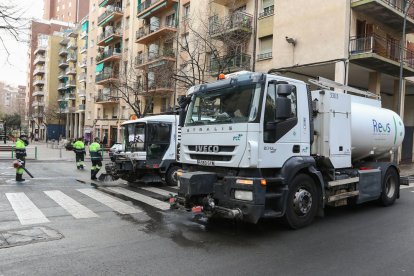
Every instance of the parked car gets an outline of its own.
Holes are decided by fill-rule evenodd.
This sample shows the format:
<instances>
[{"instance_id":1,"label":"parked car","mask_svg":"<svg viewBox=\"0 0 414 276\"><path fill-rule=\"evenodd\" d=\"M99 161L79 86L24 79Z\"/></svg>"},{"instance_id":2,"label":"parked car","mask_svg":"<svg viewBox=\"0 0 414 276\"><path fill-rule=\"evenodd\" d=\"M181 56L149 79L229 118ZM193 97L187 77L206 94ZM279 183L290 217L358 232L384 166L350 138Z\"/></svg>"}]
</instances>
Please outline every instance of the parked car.
<instances>
[{"instance_id":1,"label":"parked car","mask_svg":"<svg viewBox=\"0 0 414 276\"><path fill-rule=\"evenodd\" d=\"M123 151L124 149L124 147L122 143L115 143L109 150L109 156L111 161L114 162L115 160L115 158L116 154L117 154Z\"/></svg>"}]
</instances>

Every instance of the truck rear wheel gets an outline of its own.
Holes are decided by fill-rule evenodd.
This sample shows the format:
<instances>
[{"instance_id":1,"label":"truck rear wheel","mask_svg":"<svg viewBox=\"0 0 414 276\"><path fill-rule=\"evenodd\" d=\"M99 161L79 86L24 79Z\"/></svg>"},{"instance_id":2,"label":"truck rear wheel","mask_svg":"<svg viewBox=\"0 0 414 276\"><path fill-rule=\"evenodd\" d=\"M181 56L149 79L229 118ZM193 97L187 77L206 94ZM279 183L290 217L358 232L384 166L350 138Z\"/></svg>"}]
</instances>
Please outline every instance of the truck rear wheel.
<instances>
[{"instance_id":1,"label":"truck rear wheel","mask_svg":"<svg viewBox=\"0 0 414 276\"><path fill-rule=\"evenodd\" d=\"M177 186L178 184L178 179L177 172L180 168L180 167L173 165L168 169L168 170L165 177L166 183L169 186Z\"/></svg>"},{"instance_id":2,"label":"truck rear wheel","mask_svg":"<svg viewBox=\"0 0 414 276\"><path fill-rule=\"evenodd\" d=\"M387 170L383 180L383 189L381 194L380 201L381 205L385 206L389 206L393 204L395 201L397 197L399 189L399 176L397 171L393 167L389 167Z\"/></svg>"},{"instance_id":3,"label":"truck rear wheel","mask_svg":"<svg viewBox=\"0 0 414 276\"><path fill-rule=\"evenodd\" d=\"M304 227L311 224L317 212L319 202L318 191L312 178L305 174L300 174L295 176L293 180L289 186L289 190L286 209L285 218L288 224L291 228L296 229Z\"/></svg>"}]
</instances>

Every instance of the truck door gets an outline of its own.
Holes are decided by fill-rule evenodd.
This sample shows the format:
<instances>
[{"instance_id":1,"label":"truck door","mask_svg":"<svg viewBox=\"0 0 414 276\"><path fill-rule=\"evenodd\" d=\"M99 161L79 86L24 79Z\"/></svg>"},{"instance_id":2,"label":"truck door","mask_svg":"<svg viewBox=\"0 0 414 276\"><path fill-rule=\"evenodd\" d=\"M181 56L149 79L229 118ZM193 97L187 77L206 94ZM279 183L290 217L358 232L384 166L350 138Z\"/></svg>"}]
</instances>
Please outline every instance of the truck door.
<instances>
[{"instance_id":1,"label":"truck door","mask_svg":"<svg viewBox=\"0 0 414 276\"><path fill-rule=\"evenodd\" d=\"M300 142L301 133L300 130L300 124L298 118L298 104L296 86L290 85L292 92L291 93L283 95L277 92L279 84L269 82L267 86L267 91L264 98L264 110L262 118L263 139L262 147L259 151L261 156L261 167L281 168L286 160L293 156L301 155L302 148Z\"/></svg>"},{"instance_id":2,"label":"truck door","mask_svg":"<svg viewBox=\"0 0 414 276\"><path fill-rule=\"evenodd\" d=\"M170 144L171 127L172 127L170 123L158 122L149 122L147 125L147 137L146 141L147 149L147 164L149 165L160 164Z\"/></svg>"}]
</instances>

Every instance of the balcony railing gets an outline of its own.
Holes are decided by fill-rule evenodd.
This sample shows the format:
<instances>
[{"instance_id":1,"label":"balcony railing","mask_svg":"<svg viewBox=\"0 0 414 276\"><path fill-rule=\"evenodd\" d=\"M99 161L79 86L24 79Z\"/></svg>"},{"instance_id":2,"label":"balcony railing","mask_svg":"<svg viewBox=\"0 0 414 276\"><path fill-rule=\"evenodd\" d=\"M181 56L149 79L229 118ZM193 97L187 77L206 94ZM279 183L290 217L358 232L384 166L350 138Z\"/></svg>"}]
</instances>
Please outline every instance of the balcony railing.
<instances>
[{"instance_id":1,"label":"balcony railing","mask_svg":"<svg viewBox=\"0 0 414 276\"><path fill-rule=\"evenodd\" d=\"M250 69L250 64L251 56L247 54L239 54L235 55L228 55L221 57L217 58L213 58L210 60L210 64L209 71L213 73L213 74L224 73L228 73L240 70L246 69Z\"/></svg>"},{"instance_id":2,"label":"balcony railing","mask_svg":"<svg viewBox=\"0 0 414 276\"><path fill-rule=\"evenodd\" d=\"M45 93L44 90L34 90L32 94L33 97L38 96L44 96Z\"/></svg>"},{"instance_id":3,"label":"balcony railing","mask_svg":"<svg viewBox=\"0 0 414 276\"><path fill-rule=\"evenodd\" d=\"M76 67L68 67L65 72L65 74L70 75L76 74Z\"/></svg>"},{"instance_id":4,"label":"balcony railing","mask_svg":"<svg viewBox=\"0 0 414 276\"><path fill-rule=\"evenodd\" d=\"M86 90L82 89L78 89L77 92L79 97L86 97Z\"/></svg>"},{"instance_id":5,"label":"balcony railing","mask_svg":"<svg viewBox=\"0 0 414 276\"><path fill-rule=\"evenodd\" d=\"M33 73L33 75L42 74L46 73L45 72L45 68L43 67L36 67L36 68Z\"/></svg>"},{"instance_id":6,"label":"balcony railing","mask_svg":"<svg viewBox=\"0 0 414 276\"><path fill-rule=\"evenodd\" d=\"M76 42L69 42L67 46L67 49L72 49L73 50L77 49L77 45Z\"/></svg>"},{"instance_id":7,"label":"balcony railing","mask_svg":"<svg viewBox=\"0 0 414 276\"><path fill-rule=\"evenodd\" d=\"M122 29L120 28L115 29L117 30L113 30L112 28L108 28L110 29L106 30L100 34L98 39L98 43L100 43L104 40L105 40L111 36L115 35L120 36L122 36Z\"/></svg>"},{"instance_id":8,"label":"balcony railing","mask_svg":"<svg viewBox=\"0 0 414 276\"><path fill-rule=\"evenodd\" d=\"M94 97L96 103L97 102L118 102L119 100L119 98L115 95L112 93L108 93L108 94L100 92L99 94Z\"/></svg>"},{"instance_id":9,"label":"balcony railing","mask_svg":"<svg viewBox=\"0 0 414 276\"><path fill-rule=\"evenodd\" d=\"M62 113L74 113L76 111L75 107L66 107L62 109Z\"/></svg>"},{"instance_id":10,"label":"balcony railing","mask_svg":"<svg viewBox=\"0 0 414 276\"><path fill-rule=\"evenodd\" d=\"M350 54L352 55L366 53L374 53L385 58L389 59L393 61L400 62L400 46L399 42L393 41L377 35L366 36L368 37L356 38L351 38L350 43ZM414 51L409 50L405 47L403 50L403 60L406 65L414 69Z\"/></svg>"},{"instance_id":11,"label":"balcony railing","mask_svg":"<svg viewBox=\"0 0 414 276\"><path fill-rule=\"evenodd\" d=\"M44 85L45 81L44 83L44 79L35 79L33 83L33 85Z\"/></svg>"},{"instance_id":12,"label":"balcony railing","mask_svg":"<svg viewBox=\"0 0 414 276\"><path fill-rule=\"evenodd\" d=\"M249 14L242 12L235 12L229 16L220 19L214 20L210 23L209 27L209 31L211 35L226 35L230 33L230 32L241 31L248 33L251 33L252 31L253 16Z\"/></svg>"},{"instance_id":13,"label":"balcony railing","mask_svg":"<svg viewBox=\"0 0 414 276\"><path fill-rule=\"evenodd\" d=\"M68 49L65 47L61 47L58 54L61 55L67 55L68 53Z\"/></svg>"},{"instance_id":14,"label":"balcony railing","mask_svg":"<svg viewBox=\"0 0 414 276\"><path fill-rule=\"evenodd\" d=\"M69 80L71 81L67 81L66 84L66 88L71 87L75 87L76 85L76 81L74 80Z\"/></svg>"},{"instance_id":15,"label":"balcony railing","mask_svg":"<svg viewBox=\"0 0 414 276\"><path fill-rule=\"evenodd\" d=\"M169 49L158 53L156 52L149 52L145 54L140 55L135 58L135 64L136 66L140 66L145 64L150 63L157 60L164 59L171 59L172 62L174 58L175 60L175 53L173 49Z\"/></svg>"},{"instance_id":16,"label":"balcony railing","mask_svg":"<svg viewBox=\"0 0 414 276\"><path fill-rule=\"evenodd\" d=\"M86 80L86 73L81 73L78 77L79 82L85 82Z\"/></svg>"},{"instance_id":17,"label":"balcony railing","mask_svg":"<svg viewBox=\"0 0 414 276\"><path fill-rule=\"evenodd\" d=\"M67 67L68 65L68 63L66 59L61 59L60 61L59 59L58 66L61 67Z\"/></svg>"},{"instance_id":18,"label":"balcony railing","mask_svg":"<svg viewBox=\"0 0 414 276\"><path fill-rule=\"evenodd\" d=\"M262 60L271 59L272 57L272 51L264 53L262 53L257 55L257 59L258 61Z\"/></svg>"},{"instance_id":19,"label":"balcony railing","mask_svg":"<svg viewBox=\"0 0 414 276\"><path fill-rule=\"evenodd\" d=\"M76 98L76 94L72 92L73 93L67 93L65 94L65 98L66 102L68 100L75 100Z\"/></svg>"},{"instance_id":20,"label":"balcony railing","mask_svg":"<svg viewBox=\"0 0 414 276\"><path fill-rule=\"evenodd\" d=\"M66 88L66 84L64 83L59 83L58 88L58 90L65 90Z\"/></svg>"},{"instance_id":21,"label":"balcony railing","mask_svg":"<svg viewBox=\"0 0 414 276\"><path fill-rule=\"evenodd\" d=\"M122 53L120 48L114 48L116 49L111 49L102 53L99 53L96 58L96 62L98 63L110 57L115 56L120 56L121 54Z\"/></svg>"},{"instance_id":22,"label":"balcony railing","mask_svg":"<svg viewBox=\"0 0 414 276\"><path fill-rule=\"evenodd\" d=\"M34 64L43 63L45 63L45 57L43 56L37 56L34 61Z\"/></svg>"},{"instance_id":23,"label":"balcony railing","mask_svg":"<svg viewBox=\"0 0 414 276\"><path fill-rule=\"evenodd\" d=\"M70 62L76 62L77 58L76 54L69 54L67 57L67 61Z\"/></svg>"},{"instance_id":24,"label":"balcony railing","mask_svg":"<svg viewBox=\"0 0 414 276\"><path fill-rule=\"evenodd\" d=\"M32 103L32 107L36 107L43 106L45 105L44 101L33 101Z\"/></svg>"},{"instance_id":25,"label":"balcony railing","mask_svg":"<svg viewBox=\"0 0 414 276\"><path fill-rule=\"evenodd\" d=\"M117 6L109 5L105 7L107 8L106 9L105 12L98 17L98 25L101 25L102 21L112 14L114 13L118 13L122 14L123 12L122 8Z\"/></svg>"},{"instance_id":26,"label":"balcony railing","mask_svg":"<svg viewBox=\"0 0 414 276\"><path fill-rule=\"evenodd\" d=\"M259 15L259 19L264 17L269 16L274 14L274 5L271 5L271 6L264 8L262 12Z\"/></svg>"},{"instance_id":27,"label":"balcony railing","mask_svg":"<svg viewBox=\"0 0 414 276\"><path fill-rule=\"evenodd\" d=\"M85 111L85 104L82 104L78 105L78 110L81 111Z\"/></svg>"},{"instance_id":28,"label":"balcony railing","mask_svg":"<svg viewBox=\"0 0 414 276\"><path fill-rule=\"evenodd\" d=\"M106 73L104 73L98 74L96 75L95 80L96 83L107 80L113 79L117 79L118 77L118 75L114 73L110 72Z\"/></svg>"},{"instance_id":29,"label":"balcony railing","mask_svg":"<svg viewBox=\"0 0 414 276\"><path fill-rule=\"evenodd\" d=\"M80 53L82 54L86 52L88 47L89 46L85 45L81 47L83 48L80 49Z\"/></svg>"},{"instance_id":30,"label":"balcony railing","mask_svg":"<svg viewBox=\"0 0 414 276\"><path fill-rule=\"evenodd\" d=\"M46 51L47 47L46 49L46 46L38 46L34 52L35 56L37 53L42 53Z\"/></svg>"},{"instance_id":31,"label":"balcony railing","mask_svg":"<svg viewBox=\"0 0 414 276\"><path fill-rule=\"evenodd\" d=\"M162 0L144 0L146 1L142 1L141 4L138 5L138 13L139 13L150 7L155 4L161 1L164 1Z\"/></svg>"},{"instance_id":32,"label":"balcony railing","mask_svg":"<svg viewBox=\"0 0 414 276\"><path fill-rule=\"evenodd\" d=\"M165 24L158 26L156 26L146 25L140 28L136 32L136 40L138 40L144 37L157 32L163 29L164 29L168 32L169 30L174 31L176 31L177 25L178 24L174 21L175 22L165 22Z\"/></svg>"},{"instance_id":33,"label":"balcony railing","mask_svg":"<svg viewBox=\"0 0 414 276\"><path fill-rule=\"evenodd\" d=\"M83 68L87 66L87 59L83 59L79 64L79 67Z\"/></svg>"}]
</instances>

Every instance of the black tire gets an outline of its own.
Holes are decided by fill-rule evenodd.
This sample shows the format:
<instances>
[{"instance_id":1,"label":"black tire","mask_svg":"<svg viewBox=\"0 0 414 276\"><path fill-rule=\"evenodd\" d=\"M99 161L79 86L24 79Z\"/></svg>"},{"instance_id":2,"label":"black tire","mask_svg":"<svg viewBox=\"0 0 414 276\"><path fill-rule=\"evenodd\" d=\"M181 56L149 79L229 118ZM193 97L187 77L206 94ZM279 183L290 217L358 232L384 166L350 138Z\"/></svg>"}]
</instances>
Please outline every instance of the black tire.
<instances>
[{"instance_id":1,"label":"black tire","mask_svg":"<svg viewBox=\"0 0 414 276\"><path fill-rule=\"evenodd\" d=\"M178 167L180 166L172 165L168 170L165 176L166 184L169 186L177 186L178 184L178 182L177 171L182 168Z\"/></svg>"},{"instance_id":2,"label":"black tire","mask_svg":"<svg viewBox=\"0 0 414 276\"><path fill-rule=\"evenodd\" d=\"M398 195L400 186L399 179L399 175L395 168L391 167L390 166L387 170L383 179L382 188L382 192L379 200L380 204L384 206L388 206L393 205Z\"/></svg>"},{"instance_id":3,"label":"black tire","mask_svg":"<svg viewBox=\"0 0 414 276\"><path fill-rule=\"evenodd\" d=\"M312 223L315 216L316 216L320 199L319 196L318 190L313 179L309 176L305 174L300 174L295 176L292 182L290 183L285 216L284 218L289 226L294 229L298 229L306 226Z\"/></svg>"}]
</instances>

